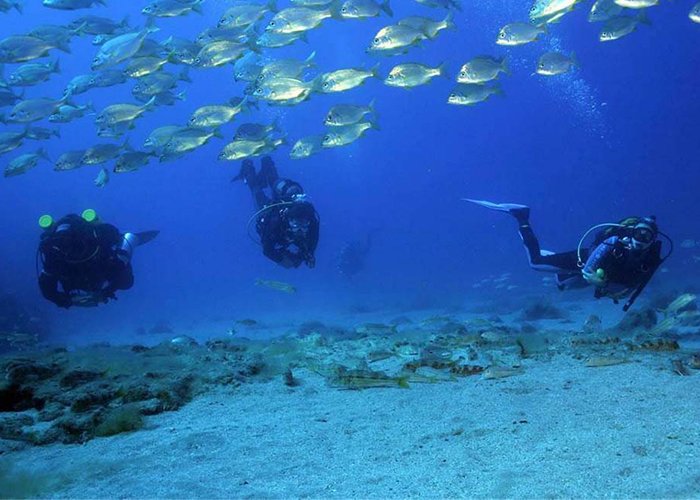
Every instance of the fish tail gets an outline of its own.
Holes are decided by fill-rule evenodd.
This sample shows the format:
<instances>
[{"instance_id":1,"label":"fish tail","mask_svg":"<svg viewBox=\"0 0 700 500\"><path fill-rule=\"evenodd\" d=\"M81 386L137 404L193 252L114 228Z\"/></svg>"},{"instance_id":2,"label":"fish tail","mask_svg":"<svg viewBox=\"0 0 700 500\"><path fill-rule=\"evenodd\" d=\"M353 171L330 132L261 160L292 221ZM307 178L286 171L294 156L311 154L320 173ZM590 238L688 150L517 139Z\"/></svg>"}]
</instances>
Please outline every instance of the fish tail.
<instances>
[{"instance_id":1,"label":"fish tail","mask_svg":"<svg viewBox=\"0 0 700 500\"><path fill-rule=\"evenodd\" d=\"M276 0L269 0L267 4L267 8L272 12L277 12L279 11Z\"/></svg>"},{"instance_id":2,"label":"fish tail","mask_svg":"<svg viewBox=\"0 0 700 500\"><path fill-rule=\"evenodd\" d=\"M449 77L447 70L447 62L443 62L437 67L438 72L437 76L441 76L446 78L450 78Z\"/></svg>"},{"instance_id":3,"label":"fish tail","mask_svg":"<svg viewBox=\"0 0 700 500\"><path fill-rule=\"evenodd\" d=\"M61 73L60 64L59 59L56 59L53 63L51 67L51 72L59 74Z\"/></svg>"},{"instance_id":4,"label":"fish tail","mask_svg":"<svg viewBox=\"0 0 700 500\"><path fill-rule=\"evenodd\" d=\"M144 38L149 34L154 33L160 31L160 27L159 29L155 24L155 18L150 16L146 22L144 30Z\"/></svg>"},{"instance_id":5,"label":"fish tail","mask_svg":"<svg viewBox=\"0 0 700 500\"><path fill-rule=\"evenodd\" d=\"M372 77L379 78L381 78L380 73L379 75L380 63L378 62L370 69Z\"/></svg>"},{"instance_id":6,"label":"fish tail","mask_svg":"<svg viewBox=\"0 0 700 500\"><path fill-rule=\"evenodd\" d=\"M212 133L212 136L221 139L225 138L224 137L220 130L221 129L217 127L217 129L216 127Z\"/></svg>"},{"instance_id":7,"label":"fish tail","mask_svg":"<svg viewBox=\"0 0 700 500\"><path fill-rule=\"evenodd\" d=\"M500 70L507 75L510 75L510 70L507 57L503 57L500 61Z\"/></svg>"},{"instance_id":8,"label":"fish tail","mask_svg":"<svg viewBox=\"0 0 700 500\"><path fill-rule=\"evenodd\" d=\"M314 51L305 59L305 63L307 63L307 65L314 66L315 66L315 64L314 59L316 55L316 51Z\"/></svg>"},{"instance_id":9,"label":"fish tail","mask_svg":"<svg viewBox=\"0 0 700 500\"><path fill-rule=\"evenodd\" d=\"M21 14L23 13L23 6L19 0L15 0L12 2L12 6Z\"/></svg>"},{"instance_id":10,"label":"fish tail","mask_svg":"<svg viewBox=\"0 0 700 500\"><path fill-rule=\"evenodd\" d=\"M178 80L181 81L192 83L192 81L189 75L189 67L185 67L180 73L178 76Z\"/></svg>"},{"instance_id":11,"label":"fish tail","mask_svg":"<svg viewBox=\"0 0 700 500\"><path fill-rule=\"evenodd\" d=\"M390 4L390 0L385 0L381 3L380 7L388 16L393 17L394 14L392 9L391 8Z\"/></svg>"},{"instance_id":12,"label":"fish tail","mask_svg":"<svg viewBox=\"0 0 700 500\"><path fill-rule=\"evenodd\" d=\"M448 12L445 18L442 23L445 27L445 29L457 29L456 25L453 20L454 16L453 16L452 12Z\"/></svg>"},{"instance_id":13,"label":"fish tail","mask_svg":"<svg viewBox=\"0 0 700 500\"><path fill-rule=\"evenodd\" d=\"M144 111L148 111L155 107L156 103L156 97L154 94L142 107Z\"/></svg>"},{"instance_id":14,"label":"fish tail","mask_svg":"<svg viewBox=\"0 0 700 500\"><path fill-rule=\"evenodd\" d=\"M400 388L408 389L410 388L409 381L409 377L407 376L402 376L397 379L397 383Z\"/></svg>"},{"instance_id":15,"label":"fish tail","mask_svg":"<svg viewBox=\"0 0 700 500\"><path fill-rule=\"evenodd\" d=\"M646 25L651 26L652 24L651 20L649 19L645 9L641 9L639 13L636 17L637 22L641 24L645 24Z\"/></svg>"},{"instance_id":16,"label":"fish tail","mask_svg":"<svg viewBox=\"0 0 700 500\"><path fill-rule=\"evenodd\" d=\"M37 151L36 153L37 155L38 156L46 160L51 163L52 163L52 161L48 155L48 154L45 149L40 147Z\"/></svg>"},{"instance_id":17,"label":"fish tail","mask_svg":"<svg viewBox=\"0 0 700 500\"><path fill-rule=\"evenodd\" d=\"M581 67L574 51L573 50L570 57L571 59L572 65L577 68Z\"/></svg>"}]
</instances>

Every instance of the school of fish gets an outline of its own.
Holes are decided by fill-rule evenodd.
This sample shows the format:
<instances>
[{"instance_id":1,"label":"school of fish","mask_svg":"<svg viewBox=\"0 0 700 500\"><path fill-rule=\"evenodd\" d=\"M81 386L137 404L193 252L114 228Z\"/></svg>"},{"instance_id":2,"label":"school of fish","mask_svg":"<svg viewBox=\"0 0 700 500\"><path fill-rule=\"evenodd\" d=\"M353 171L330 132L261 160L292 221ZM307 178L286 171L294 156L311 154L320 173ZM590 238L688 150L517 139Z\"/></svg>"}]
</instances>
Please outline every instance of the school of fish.
<instances>
[{"instance_id":1,"label":"school of fish","mask_svg":"<svg viewBox=\"0 0 700 500\"><path fill-rule=\"evenodd\" d=\"M289 143L291 159L305 159L325 149L342 147L361 139L368 131L379 130L375 100L333 105L319 121L326 131L290 142L277 121L270 123L240 123L232 136L222 132L223 127L242 118L238 115L267 106L298 106L315 96L347 92L375 80L390 87L408 89L428 84L435 78L451 78L456 84L445 100L448 105L471 106L503 93L497 82L501 74L510 75L507 59L481 54L459 62L459 71L451 76L444 61L431 65L413 62L398 63L382 74L380 62L363 67L331 68L320 72L313 51L303 60L274 58L275 49L308 40L308 33L326 24L380 18L378 22L395 17L389 0L289 0L289 5L279 6L276 1L231 1L228 8L212 1L211 8L222 10L216 23L191 40L167 33L167 19L204 12L206 0L154 0L143 7L139 24L95 15L79 15L66 25L41 25L28 32L5 36L0 43L0 155L8 155L22 147L26 140L41 141L61 136L60 124L88 118L94 122L95 138L85 137L85 149L65 151L52 160L42 146L5 160L4 177L22 175L43 162L53 164L54 171L66 171L92 165L100 168L93 184L103 188L110 180L108 163L115 174L137 171L154 160L173 161L215 140L222 142L217 159L231 161L267 154ZM141 117L163 106L175 106L187 98L178 85L191 82L190 72L224 67L233 70L233 80L246 86L226 102L207 104L196 109L186 123L163 125L151 131L143 144L135 148L126 137ZM437 17L409 16L381 27L366 45L366 55L391 58L437 38L445 30L456 29L462 9L459 0L414 0L420 6L443 11ZM494 44L513 47L537 42L568 14L582 6L583 0L535 0L527 21L506 23L494 36ZM658 5L660 0L595 0L590 7L587 21L600 24L599 41L611 42L631 34L641 25L648 25L647 9ZM73 76L60 97L41 97L40 86L61 71L61 57L69 57L73 37L91 37L95 49L89 72ZM552 77L573 71L580 64L573 53L547 52L541 55L532 71L541 76ZM133 102L116 102L98 110L82 96L92 89L126 84L131 82ZM97 8L115 0L42 0L44 8L75 11ZM0 0L0 14L23 13L23 0ZM693 6L688 17L693 23L700 23L700 1Z\"/></svg>"}]
</instances>

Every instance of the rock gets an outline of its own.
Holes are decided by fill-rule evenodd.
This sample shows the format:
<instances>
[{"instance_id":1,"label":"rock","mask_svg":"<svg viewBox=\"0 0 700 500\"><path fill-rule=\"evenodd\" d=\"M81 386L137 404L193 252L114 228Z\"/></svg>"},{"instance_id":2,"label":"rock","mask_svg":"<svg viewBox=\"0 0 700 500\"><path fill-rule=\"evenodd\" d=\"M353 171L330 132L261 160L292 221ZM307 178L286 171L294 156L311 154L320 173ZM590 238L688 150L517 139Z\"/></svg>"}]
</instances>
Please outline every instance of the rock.
<instances>
[{"instance_id":1,"label":"rock","mask_svg":"<svg viewBox=\"0 0 700 500\"><path fill-rule=\"evenodd\" d=\"M111 436L126 432L131 432L142 428L144 424L144 420L138 408L133 405L126 405L108 411L101 419L102 421L95 427L94 434L101 437Z\"/></svg>"},{"instance_id":2,"label":"rock","mask_svg":"<svg viewBox=\"0 0 700 500\"><path fill-rule=\"evenodd\" d=\"M55 420L63 416L65 412L65 408L63 405L53 402L46 405L44 409L39 413L38 417L38 421L43 422L47 422Z\"/></svg>"},{"instance_id":3,"label":"rock","mask_svg":"<svg viewBox=\"0 0 700 500\"><path fill-rule=\"evenodd\" d=\"M34 424L34 419L26 414L23 413L19 414L8 414L0 415L0 439L21 440L26 440L24 437L24 428Z\"/></svg>"},{"instance_id":4,"label":"rock","mask_svg":"<svg viewBox=\"0 0 700 500\"><path fill-rule=\"evenodd\" d=\"M35 397L34 389L27 387L22 387L14 382L0 391L0 412L12 412L23 411L34 408L41 410L44 407L45 399Z\"/></svg>"},{"instance_id":5,"label":"rock","mask_svg":"<svg viewBox=\"0 0 700 500\"><path fill-rule=\"evenodd\" d=\"M103 375L98 372L86 370L73 370L62 377L60 381L60 386L63 388L72 389L98 379Z\"/></svg>"},{"instance_id":6,"label":"rock","mask_svg":"<svg viewBox=\"0 0 700 500\"><path fill-rule=\"evenodd\" d=\"M6 379L11 384L17 384L21 385L33 383L45 380L51 378L61 372L61 367L56 364L48 365L34 362L30 360L18 360L10 363L7 367Z\"/></svg>"},{"instance_id":7,"label":"rock","mask_svg":"<svg viewBox=\"0 0 700 500\"><path fill-rule=\"evenodd\" d=\"M107 386L102 387L91 389L93 390L76 398L71 405L71 411L75 413L83 413L88 411L94 407L97 406L105 405L117 397L117 391Z\"/></svg>"},{"instance_id":8,"label":"rock","mask_svg":"<svg viewBox=\"0 0 700 500\"><path fill-rule=\"evenodd\" d=\"M535 321L545 319L566 319L567 317L566 313L550 303L543 301L539 301L530 305L524 309L521 315L521 319L527 321Z\"/></svg>"},{"instance_id":9,"label":"rock","mask_svg":"<svg viewBox=\"0 0 700 500\"><path fill-rule=\"evenodd\" d=\"M94 437L94 430L97 424L97 417L95 413L78 415L74 414L69 414L56 422L56 428L62 432L62 441L64 444L77 443L83 443Z\"/></svg>"},{"instance_id":10,"label":"rock","mask_svg":"<svg viewBox=\"0 0 700 500\"><path fill-rule=\"evenodd\" d=\"M161 400L157 398L153 398L135 403L135 405L139 410L142 415L155 415L163 412L164 408Z\"/></svg>"},{"instance_id":11,"label":"rock","mask_svg":"<svg viewBox=\"0 0 700 500\"><path fill-rule=\"evenodd\" d=\"M632 332L639 329L648 330L654 327L657 322L657 314L653 309L648 308L637 311L631 311L627 313L614 329L623 332Z\"/></svg>"}]
</instances>

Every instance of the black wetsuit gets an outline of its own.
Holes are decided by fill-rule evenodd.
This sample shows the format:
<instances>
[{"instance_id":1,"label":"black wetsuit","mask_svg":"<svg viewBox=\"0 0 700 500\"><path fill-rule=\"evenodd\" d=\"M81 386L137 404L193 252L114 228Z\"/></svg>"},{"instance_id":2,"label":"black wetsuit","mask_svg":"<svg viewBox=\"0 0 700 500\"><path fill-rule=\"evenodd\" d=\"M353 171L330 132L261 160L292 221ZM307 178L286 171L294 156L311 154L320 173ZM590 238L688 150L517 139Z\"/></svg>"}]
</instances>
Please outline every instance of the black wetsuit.
<instances>
[{"instance_id":1,"label":"black wetsuit","mask_svg":"<svg viewBox=\"0 0 700 500\"><path fill-rule=\"evenodd\" d=\"M606 282L604 286L596 286L595 297L611 297L616 303L619 298L631 296L626 309L641 292L661 264L661 241L656 241L644 250L633 250L626 241L630 238L627 234L614 235L606 238L602 236L597 237L592 249L581 249L581 266L576 250L559 253L542 252L538 241L528 221L519 220L519 232L526 249L531 267L537 270L556 273L559 289L584 287L589 285L582 273L595 273L598 269L602 269ZM620 231L624 233L624 228Z\"/></svg>"},{"instance_id":2,"label":"black wetsuit","mask_svg":"<svg viewBox=\"0 0 700 500\"><path fill-rule=\"evenodd\" d=\"M68 215L55 223L42 234L39 246L39 254L43 267L38 279L40 288L44 297L59 306L67 308L73 305L95 305L99 302L106 302L110 298L115 298L114 291L130 289L133 284L133 273L128 255L120 250L122 236L116 227L107 223L88 222L78 215Z\"/></svg>"},{"instance_id":3,"label":"black wetsuit","mask_svg":"<svg viewBox=\"0 0 700 500\"><path fill-rule=\"evenodd\" d=\"M304 194L303 188L297 183L288 179L280 179L272 159L265 156L261 162L261 170L257 174L251 160L244 161L240 173L234 180L244 180L250 189L259 213L256 223L256 230L259 236L264 255L275 262L287 268L298 267L305 262L310 268L315 266L314 254L319 240L319 217L313 205L299 196ZM294 226L301 223L305 231L295 231Z\"/></svg>"}]
</instances>

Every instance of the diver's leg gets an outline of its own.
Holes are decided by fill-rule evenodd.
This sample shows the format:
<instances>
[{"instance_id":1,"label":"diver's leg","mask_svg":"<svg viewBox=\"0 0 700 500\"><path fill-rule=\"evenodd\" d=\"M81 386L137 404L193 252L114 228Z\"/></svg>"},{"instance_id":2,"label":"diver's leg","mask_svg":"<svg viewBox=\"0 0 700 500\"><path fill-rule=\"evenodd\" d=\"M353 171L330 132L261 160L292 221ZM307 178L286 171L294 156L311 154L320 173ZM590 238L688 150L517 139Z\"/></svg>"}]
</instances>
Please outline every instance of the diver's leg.
<instances>
[{"instance_id":1,"label":"diver's leg","mask_svg":"<svg viewBox=\"0 0 700 500\"><path fill-rule=\"evenodd\" d=\"M242 163L239 174L231 180L234 181L243 180L248 186L250 190L257 208L259 209L270 203L270 198L264 193L264 189L267 187L265 175L264 175L263 171L256 173L253 161L249 159L245 159Z\"/></svg>"},{"instance_id":2,"label":"diver's leg","mask_svg":"<svg viewBox=\"0 0 700 500\"><path fill-rule=\"evenodd\" d=\"M265 156L261 158L261 169L259 175L261 179L265 186L274 189L274 184L278 181L279 177L276 167L274 162L270 156Z\"/></svg>"}]
</instances>

